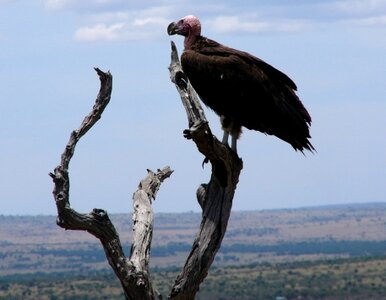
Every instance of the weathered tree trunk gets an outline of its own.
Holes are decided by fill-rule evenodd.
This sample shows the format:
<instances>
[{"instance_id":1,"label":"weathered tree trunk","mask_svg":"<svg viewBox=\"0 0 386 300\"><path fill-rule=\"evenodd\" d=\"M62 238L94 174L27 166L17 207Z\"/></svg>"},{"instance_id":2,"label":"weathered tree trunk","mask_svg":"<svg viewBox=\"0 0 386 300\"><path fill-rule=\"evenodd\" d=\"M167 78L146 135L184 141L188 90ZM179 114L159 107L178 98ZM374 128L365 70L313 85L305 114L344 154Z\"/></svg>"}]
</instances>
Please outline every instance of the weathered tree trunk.
<instances>
[{"instance_id":1,"label":"weathered tree trunk","mask_svg":"<svg viewBox=\"0 0 386 300\"><path fill-rule=\"evenodd\" d=\"M74 153L77 142L100 118L111 97L112 85L112 77L110 73L105 73L100 70L96 69L101 81L101 87L94 106L91 112L83 121L79 129L72 132L68 143L61 157L61 162L50 175L55 183L53 194L55 199L58 213L57 224L63 228L73 230L81 230L89 232L100 240L109 263L121 283L126 299L146 300L156 298L150 279L149 268L150 251L153 228L153 213L151 205L163 180L169 177L173 171L168 166L156 173L149 170L146 178L140 182L138 190L134 193L133 198L134 211L133 216L133 240L130 257L126 259L119 237L105 210L95 208L91 213L83 214L77 212L71 208L69 198L69 163ZM172 59L170 69L171 80L175 83L188 117L189 129L184 131L184 136L194 141L198 149L205 157L204 162L210 162L212 166L212 173L209 183L200 185L197 191L197 199L202 209L202 220L200 228L184 267L176 279L169 297L171 299L194 299L200 285L207 275L216 254L219 249L226 230L231 210L233 197L242 167L242 160L227 146L218 141L212 134L202 108L195 92L182 70L175 45L172 41Z\"/></svg>"},{"instance_id":2,"label":"weathered tree trunk","mask_svg":"<svg viewBox=\"0 0 386 300\"><path fill-rule=\"evenodd\" d=\"M105 73L100 70L96 69L101 81L101 87L94 106L91 112L83 121L79 129L72 132L68 143L61 157L61 162L50 175L55 185L53 191L58 213L57 224L64 229L87 231L100 240L109 263L121 283L126 299L155 299L154 291L150 282L149 269L149 258L153 228L153 213L151 204L163 180L169 177L173 171L168 166L156 173L149 170L146 178L140 182L138 190L133 195L134 208L133 219L133 240L130 258L126 258L122 248L119 236L109 218L107 212L101 209L94 209L90 214L82 214L77 212L70 207L69 194L69 174L68 170L70 161L74 153L77 142L100 118L110 100L112 88L112 77L110 73Z\"/></svg>"},{"instance_id":3,"label":"weathered tree trunk","mask_svg":"<svg viewBox=\"0 0 386 300\"><path fill-rule=\"evenodd\" d=\"M228 147L218 141L212 134L202 108L195 92L182 70L178 57L178 54L174 43L172 41L172 53L171 64L169 68L171 79L175 84L187 113L189 129L184 131L184 135L195 142L199 151L206 157L204 161L210 161L212 168L212 174L209 183L200 185L197 191L197 199L202 209L202 220L200 228L184 267L182 271L176 279L170 295L170 299L194 299L201 283L207 275L216 254L219 249L226 230L231 210L233 197L242 167L242 160Z\"/></svg>"}]
</instances>

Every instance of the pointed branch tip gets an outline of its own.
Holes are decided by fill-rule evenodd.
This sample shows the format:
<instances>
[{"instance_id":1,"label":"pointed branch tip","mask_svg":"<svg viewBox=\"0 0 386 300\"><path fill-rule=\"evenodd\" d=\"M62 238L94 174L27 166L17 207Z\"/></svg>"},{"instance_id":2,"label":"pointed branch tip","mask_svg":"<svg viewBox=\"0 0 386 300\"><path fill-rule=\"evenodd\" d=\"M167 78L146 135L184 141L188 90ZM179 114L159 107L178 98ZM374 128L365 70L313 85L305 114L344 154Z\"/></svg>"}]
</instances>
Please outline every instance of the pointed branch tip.
<instances>
[{"instance_id":1,"label":"pointed branch tip","mask_svg":"<svg viewBox=\"0 0 386 300\"><path fill-rule=\"evenodd\" d=\"M177 48L174 42L172 40L171 43L171 60L173 64L173 62L177 62L179 61Z\"/></svg>"}]
</instances>

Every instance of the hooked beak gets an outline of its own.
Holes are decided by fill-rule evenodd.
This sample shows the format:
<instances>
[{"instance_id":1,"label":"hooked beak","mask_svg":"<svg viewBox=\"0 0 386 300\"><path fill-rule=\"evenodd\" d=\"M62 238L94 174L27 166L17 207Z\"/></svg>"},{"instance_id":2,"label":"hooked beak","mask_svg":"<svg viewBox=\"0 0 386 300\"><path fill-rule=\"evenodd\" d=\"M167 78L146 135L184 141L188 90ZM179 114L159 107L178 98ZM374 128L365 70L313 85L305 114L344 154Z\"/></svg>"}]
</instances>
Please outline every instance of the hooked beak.
<instances>
[{"instance_id":1,"label":"hooked beak","mask_svg":"<svg viewBox=\"0 0 386 300\"><path fill-rule=\"evenodd\" d=\"M179 33L180 29L177 22L173 22L169 24L167 28L167 33L170 35L174 35Z\"/></svg>"}]
</instances>

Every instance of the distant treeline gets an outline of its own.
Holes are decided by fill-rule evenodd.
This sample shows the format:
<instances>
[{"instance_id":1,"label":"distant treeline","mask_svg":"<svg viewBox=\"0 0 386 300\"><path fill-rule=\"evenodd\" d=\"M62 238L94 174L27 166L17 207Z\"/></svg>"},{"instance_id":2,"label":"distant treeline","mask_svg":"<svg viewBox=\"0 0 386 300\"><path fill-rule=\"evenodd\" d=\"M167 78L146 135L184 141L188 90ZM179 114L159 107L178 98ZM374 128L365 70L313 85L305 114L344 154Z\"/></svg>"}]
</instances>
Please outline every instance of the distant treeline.
<instances>
[{"instance_id":1,"label":"distant treeline","mask_svg":"<svg viewBox=\"0 0 386 300\"><path fill-rule=\"evenodd\" d=\"M386 255L386 241L332 241L312 241L292 243L287 242L274 245L241 244L225 245L222 246L219 253L223 254L236 253L272 253L276 255L296 255L319 254L331 254L348 255L352 257L365 256L377 256ZM166 246L160 247L155 247L152 251L152 256L166 256L173 255L177 252L183 252L191 250L191 245L186 243L170 243Z\"/></svg>"},{"instance_id":2,"label":"distant treeline","mask_svg":"<svg viewBox=\"0 0 386 300\"><path fill-rule=\"evenodd\" d=\"M386 241L332 241L312 241L292 243L287 242L273 245L241 244L223 245L220 250L220 254L228 254L264 253L271 253L275 255L295 255L322 254L329 255L333 254L342 255L347 255L351 257L366 256L377 256L386 255ZM76 257L77 261L88 262L94 262L106 260L103 250L97 245L93 245L86 249L78 249L74 250L64 249L48 249L43 247L32 251L36 254L41 255L48 255L70 257ZM178 252L187 252L191 250L191 245L187 243L169 243L164 246L156 246L151 249L151 255L154 257L165 257L174 255Z\"/></svg>"},{"instance_id":3,"label":"distant treeline","mask_svg":"<svg viewBox=\"0 0 386 300\"><path fill-rule=\"evenodd\" d=\"M288 243L288 242L275 245L237 244L221 247L220 252L225 253L235 252L240 253L273 253L277 255L296 255L319 254L346 254L352 257L365 256L378 256L386 254L386 241L317 241L313 242L307 241L308 242Z\"/></svg>"}]
</instances>

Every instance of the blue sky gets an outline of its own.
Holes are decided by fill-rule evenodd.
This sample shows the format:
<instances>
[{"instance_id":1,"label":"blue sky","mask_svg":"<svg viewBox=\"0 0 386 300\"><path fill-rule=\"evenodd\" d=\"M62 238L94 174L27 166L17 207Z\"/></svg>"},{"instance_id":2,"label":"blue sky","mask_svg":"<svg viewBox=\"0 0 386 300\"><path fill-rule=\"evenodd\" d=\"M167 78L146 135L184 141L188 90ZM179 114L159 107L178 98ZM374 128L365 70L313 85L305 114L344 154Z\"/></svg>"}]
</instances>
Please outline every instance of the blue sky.
<instances>
[{"instance_id":1,"label":"blue sky","mask_svg":"<svg viewBox=\"0 0 386 300\"><path fill-rule=\"evenodd\" d=\"M114 78L112 99L101 120L79 143L70 166L72 206L83 213L97 207L113 212L131 212L131 197L147 168L155 169L170 165L176 172L162 186L154 206L156 212L200 211L195 196L196 186L209 180L210 166L201 169L202 158L193 143L184 139L182 133L188 123L174 85L169 81L170 39L174 40L182 52L182 38L166 36L167 24L188 14L195 14L201 19L204 35L232 47L247 51L263 59L287 74L297 83L299 95L313 117L312 141L318 152L304 156L276 138L245 130L239 144L239 153L245 163L234 201L234 210L282 208L342 203L386 201L386 0L274 1L198 1L48 0L34 1L0 0L0 82L1 86L0 115L0 136L2 143L0 161L0 214L55 214L56 210L51 193L53 186L48 174L57 165L71 130L77 128L92 106L100 84L93 67L111 71ZM218 119L212 112L206 110L212 129L217 136L222 136Z\"/></svg>"}]
</instances>

